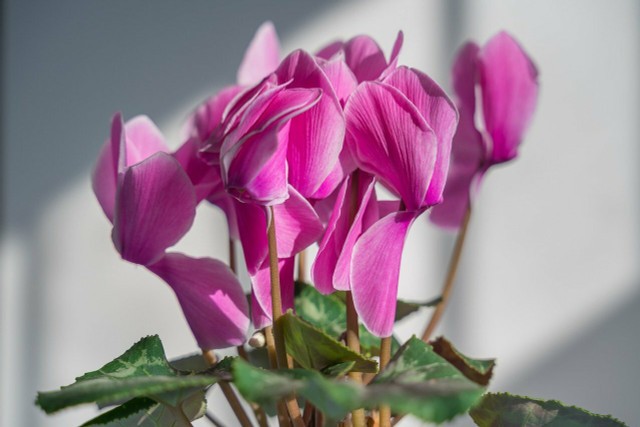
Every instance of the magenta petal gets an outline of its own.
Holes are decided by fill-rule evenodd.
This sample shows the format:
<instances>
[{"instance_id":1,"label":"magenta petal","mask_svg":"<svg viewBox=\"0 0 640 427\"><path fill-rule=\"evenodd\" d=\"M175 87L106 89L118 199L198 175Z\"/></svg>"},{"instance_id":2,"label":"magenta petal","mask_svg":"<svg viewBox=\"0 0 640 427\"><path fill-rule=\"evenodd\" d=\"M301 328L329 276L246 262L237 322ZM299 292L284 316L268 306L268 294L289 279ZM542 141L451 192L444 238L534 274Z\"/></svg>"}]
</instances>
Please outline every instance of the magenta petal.
<instances>
[{"instance_id":1,"label":"magenta petal","mask_svg":"<svg viewBox=\"0 0 640 427\"><path fill-rule=\"evenodd\" d=\"M196 198L198 203L202 200L208 197L217 189L222 187L222 185L219 166L208 164L201 159L199 155L199 146L196 137L191 137L172 155L176 158L189 177L196 191Z\"/></svg>"},{"instance_id":2,"label":"magenta petal","mask_svg":"<svg viewBox=\"0 0 640 427\"><path fill-rule=\"evenodd\" d=\"M396 69L399 55L403 44L404 39L404 35L402 31L399 31L393 46L391 54L386 68L381 74L379 78L382 80L392 72Z\"/></svg>"},{"instance_id":3,"label":"magenta petal","mask_svg":"<svg viewBox=\"0 0 640 427\"><path fill-rule=\"evenodd\" d=\"M258 302L254 292L252 290L251 297L251 318L255 329L259 330L271 325L272 323L270 316L264 311Z\"/></svg>"},{"instance_id":4,"label":"magenta petal","mask_svg":"<svg viewBox=\"0 0 640 427\"><path fill-rule=\"evenodd\" d=\"M495 36L484 46L479 55L479 72L482 94L483 114L487 132L491 137L493 143L492 154L493 163L504 162L514 158L517 154L517 149L530 122L536 105L538 92L537 71L531 60L515 40L505 32L500 32Z\"/></svg>"},{"instance_id":5,"label":"magenta petal","mask_svg":"<svg viewBox=\"0 0 640 427\"><path fill-rule=\"evenodd\" d=\"M289 191L290 196L284 203L273 206L275 222L277 244L278 258L287 258L292 257L317 241L322 236L323 226L316 212L308 201L297 192L294 188L290 186Z\"/></svg>"},{"instance_id":6,"label":"magenta petal","mask_svg":"<svg viewBox=\"0 0 640 427\"><path fill-rule=\"evenodd\" d=\"M251 278L253 293L257 302L265 316L269 319L272 319L271 295L271 286L269 261L267 258L258 271ZM287 310L293 308L294 300L294 257L278 260L282 304L283 314Z\"/></svg>"},{"instance_id":7,"label":"magenta petal","mask_svg":"<svg viewBox=\"0 0 640 427\"><path fill-rule=\"evenodd\" d=\"M327 60L333 59L336 55L342 52L344 47L345 42L338 40L340 41L335 41L321 48L315 55L316 57L321 58Z\"/></svg>"},{"instance_id":8,"label":"magenta petal","mask_svg":"<svg viewBox=\"0 0 640 427\"><path fill-rule=\"evenodd\" d=\"M379 45L369 36L361 35L353 38L346 42L344 48L345 60L353 72L359 82L371 80L375 80L380 76L387 66L387 62L383 52Z\"/></svg>"},{"instance_id":9,"label":"magenta petal","mask_svg":"<svg viewBox=\"0 0 640 427\"><path fill-rule=\"evenodd\" d=\"M247 268L250 275L255 275L266 259L268 254L267 225L267 220L266 209L261 206L253 204L237 202L234 198L234 209L236 214L240 239Z\"/></svg>"},{"instance_id":10,"label":"magenta petal","mask_svg":"<svg viewBox=\"0 0 640 427\"><path fill-rule=\"evenodd\" d=\"M169 152L162 134L153 122L146 116L136 116L126 122L124 127L126 154L124 158L124 166L130 166L136 164L159 152Z\"/></svg>"},{"instance_id":11,"label":"magenta petal","mask_svg":"<svg viewBox=\"0 0 640 427\"><path fill-rule=\"evenodd\" d=\"M375 175L396 194L400 195L408 210L416 210L423 206L437 157L438 142L436 134L429 126L417 108L397 89L387 84L372 82L365 82L359 86L349 99L345 108L347 119L347 143L360 168Z\"/></svg>"},{"instance_id":12,"label":"magenta petal","mask_svg":"<svg viewBox=\"0 0 640 427\"><path fill-rule=\"evenodd\" d=\"M280 49L278 37L274 26L271 22L267 21L259 27L246 51L242 62L238 70L237 77L238 84L243 85L250 85L258 82L277 68L280 60Z\"/></svg>"},{"instance_id":13,"label":"magenta petal","mask_svg":"<svg viewBox=\"0 0 640 427\"><path fill-rule=\"evenodd\" d=\"M168 253L153 265L147 266L150 270L168 283L175 292L190 327L200 347L205 350L223 348L241 345L245 340L249 325L248 304L239 280L226 264L212 258L191 258L179 253Z\"/></svg>"},{"instance_id":14,"label":"magenta petal","mask_svg":"<svg viewBox=\"0 0 640 427\"><path fill-rule=\"evenodd\" d=\"M320 243L317 255L311 267L311 277L316 288L323 294L328 294L334 292L333 281L333 275L338 258L342 249L342 245L348 231L348 216L349 205L345 201L346 194L349 187L349 177L347 177L338 191L334 203L334 207L328 222L325 233Z\"/></svg>"},{"instance_id":15,"label":"magenta petal","mask_svg":"<svg viewBox=\"0 0 640 427\"><path fill-rule=\"evenodd\" d=\"M369 331L380 337L387 337L392 335L395 315L398 285L402 253L407 233L411 225L419 213L403 211L391 214L378 221L363 234L355 245L351 267L351 288L355 307L362 321Z\"/></svg>"},{"instance_id":16,"label":"magenta petal","mask_svg":"<svg viewBox=\"0 0 640 427\"><path fill-rule=\"evenodd\" d=\"M470 202L470 193L472 185L477 172L475 168L467 169L460 167L452 168L449 174L444 192L444 200L441 204L434 206L431 210L429 218L433 223L443 228L455 230L460 228L464 219L466 212Z\"/></svg>"},{"instance_id":17,"label":"magenta petal","mask_svg":"<svg viewBox=\"0 0 640 427\"><path fill-rule=\"evenodd\" d=\"M288 88L315 88L321 90L322 95L319 101L311 108L291 120L289 134L289 143L287 157L289 169L289 183L305 197L309 198L314 194L334 168L343 147L345 131L345 121L342 109L331 83L314 58L306 52L298 50L289 55L276 70L276 74L280 82L290 82Z\"/></svg>"},{"instance_id":18,"label":"magenta petal","mask_svg":"<svg viewBox=\"0 0 640 427\"><path fill-rule=\"evenodd\" d=\"M323 199L328 197L335 192L337 188L344 179L356 169L356 163L346 145L345 145L334 168L320 186L310 198L313 199Z\"/></svg>"},{"instance_id":19,"label":"magenta petal","mask_svg":"<svg viewBox=\"0 0 640 427\"><path fill-rule=\"evenodd\" d=\"M194 219L196 203L195 192L189 178L176 160L167 153L157 153L147 159L126 169L119 177L120 182L116 199L116 210L112 238L123 259L142 265L148 265L158 260L167 248L176 243L190 228Z\"/></svg>"},{"instance_id":20,"label":"magenta petal","mask_svg":"<svg viewBox=\"0 0 640 427\"><path fill-rule=\"evenodd\" d=\"M286 160L290 125L289 120L310 108L319 100L321 94L319 90L302 88L288 89L278 88L267 91L253 100L251 106L246 109L238 127L226 137L221 150L222 170L223 180L228 191L240 200L268 205L282 202L287 196L287 173Z\"/></svg>"},{"instance_id":21,"label":"magenta petal","mask_svg":"<svg viewBox=\"0 0 640 427\"><path fill-rule=\"evenodd\" d=\"M321 67L324 72L331 83L338 99L343 106L349 96L355 89L358 83L356 78L341 56L340 57L327 61L320 62Z\"/></svg>"},{"instance_id":22,"label":"magenta petal","mask_svg":"<svg viewBox=\"0 0 640 427\"><path fill-rule=\"evenodd\" d=\"M428 76L418 70L399 67L383 81L396 88L401 92L415 105L437 136L437 156L433 173L425 199L424 205L431 206L441 202L449 165L452 139L458 122L458 113L453 103L446 94L443 89Z\"/></svg>"},{"instance_id":23,"label":"magenta petal","mask_svg":"<svg viewBox=\"0 0 640 427\"><path fill-rule=\"evenodd\" d=\"M358 207L351 223L351 217L353 214L349 211L352 207L347 210L343 209L343 214L340 219L341 223L338 230L342 231L345 227L348 231L341 241L335 240L339 254L332 277L333 287L338 290L349 291L351 287L350 272L354 247L358 238L374 223L379 219L378 208L375 192L375 179L370 175L359 172L358 187L358 195L357 199ZM353 201L349 200L348 207ZM351 186L348 191L353 191ZM351 195L347 196L350 199Z\"/></svg>"},{"instance_id":24,"label":"magenta petal","mask_svg":"<svg viewBox=\"0 0 640 427\"><path fill-rule=\"evenodd\" d=\"M108 219L113 223L117 178L117 168L114 164L111 142L108 139L102 147L97 161L92 174L92 187L98 201Z\"/></svg>"}]
</instances>

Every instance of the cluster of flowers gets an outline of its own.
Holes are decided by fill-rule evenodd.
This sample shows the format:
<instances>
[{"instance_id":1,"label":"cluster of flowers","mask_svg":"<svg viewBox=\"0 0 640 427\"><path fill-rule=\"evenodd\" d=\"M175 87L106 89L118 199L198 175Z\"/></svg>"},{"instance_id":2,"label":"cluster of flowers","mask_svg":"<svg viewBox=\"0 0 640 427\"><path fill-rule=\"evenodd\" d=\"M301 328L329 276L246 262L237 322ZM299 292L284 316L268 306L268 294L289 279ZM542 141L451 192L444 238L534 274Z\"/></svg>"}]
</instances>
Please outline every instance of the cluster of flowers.
<instances>
[{"instance_id":1,"label":"cluster of flowers","mask_svg":"<svg viewBox=\"0 0 640 427\"><path fill-rule=\"evenodd\" d=\"M453 86L458 102L452 102L440 86L420 70L396 65L404 37L399 33L388 60L374 40L364 35L326 46L314 55L298 49L282 59L274 27L268 22L258 30L239 69L236 84L225 88L198 107L189 120L187 141L171 154L160 132L147 117L139 116L124 123L120 113L112 119L111 136L102 149L93 176L94 192L113 226L112 239L123 259L144 266L167 282L174 290L200 347L205 350L240 345L245 341L250 322L248 303L237 278L225 263L209 258L194 258L168 251L191 227L198 202L206 200L220 207L227 216L230 238L240 240L252 285L251 319L257 329L272 323L267 228L273 219L277 232L277 248L284 310L293 306L294 256L318 241L319 250L311 269L314 284L321 293L350 289L359 316L370 331L383 338L392 334L402 249L411 224L430 207L433 223L450 228L459 227L482 176L490 166L513 159L536 104L538 75L528 56L510 36L501 32L481 48L470 42L461 49L453 69ZM376 183L381 184L398 198L394 201L377 200ZM476 104L481 105L481 119L476 119Z\"/></svg>"}]
</instances>

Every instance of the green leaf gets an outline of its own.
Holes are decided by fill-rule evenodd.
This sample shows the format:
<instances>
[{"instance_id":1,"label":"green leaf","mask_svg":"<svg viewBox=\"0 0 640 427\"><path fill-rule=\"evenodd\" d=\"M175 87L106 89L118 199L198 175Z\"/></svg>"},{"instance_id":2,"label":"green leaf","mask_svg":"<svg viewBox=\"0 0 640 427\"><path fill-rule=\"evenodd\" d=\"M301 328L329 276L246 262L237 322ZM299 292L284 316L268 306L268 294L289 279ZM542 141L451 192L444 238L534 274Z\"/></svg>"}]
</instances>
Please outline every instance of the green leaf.
<instances>
[{"instance_id":1,"label":"green leaf","mask_svg":"<svg viewBox=\"0 0 640 427\"><path fill-rule=\"evenodd\" d=\"M309 369L323 370L331 366L345 362L354 362L352 371L373 373L377 372L377 362L366 358L350 349L321 330L317 328L288 311L276 321L284 333L287 353L291 355L300 366Z\"/></svg>"},{"instance_id":2,"label":"green leaf","mask_svg":"<svg viewBox=\"0 0 640 427\"><path fill-rule=\"evenodd\" d=\"M354 361L345 362L336 364L337 365L332 365L322 370L323 374L330 377L340 377L345 375L353 369L355 363Z\"/></svg>"},{"instance_id":3,"label":"green leaf","mask_svg":"<svg viewBox=\"0 0 640 427\"><path fill-rule=\"evenodd\" d=\"M82 425L83 426L132 427L182 426L187 426L185 420L175 411L180 410L169 406L158 403L151 399L142 397L133 399L109 411L104 413ZM182 402L180 407L186 417L191 421L195 420L203 416L206 410L205 392L200 390L194 393Z\"/></svg>"},{"instance_id":4,"label":"green leaf","mask_svg":"<svg viewBox=\"0 0 640 427\"><path fill-rule=\"evenodd\" d=\"M346 315L345 292L338 292L328 295L324 295L320 293L311 285L301 282L296 282L295 310L297 315L335 339L340 340L346 330ZM361 350L365 356L379 356L380 339L372 334L361 324L359 330ZM392 352L395 352L400 346L395 336L392 341Z\"/></svg>"},{"instance_id":5,"label":"green leaf","mask_svg":"<svg viewBox=\"0 0 640 427\"><path fill-rule=\"evenodd\" d=\"M470 414L475 423L481 427L514 427L518 426L539 427L627 427L624 423L612 417L594 414L580 408L567 406L560 402L552 400L546 401L502 393L487 393L476 407L471 410Z\"/></svg>"},{"instance_id":6,"label":"green leaf","mask_svg":"<svg viewBox=\"0 0 640 427\"><path fill-rule=\"evenodd\" d=\"M140 397L150 398L157 402L174 407L178 406L197 390L209 386L218 380L213 375L185 375L171 367L166 358L160 339L155 335L140 340L122 355L95 371L89 372L77 378L76 382L57 391L39 392L35 402L47 413L52 413L64 408L84 403L96 403L101 406L117 403Z\"/></svg>"},{"instance_id":7,"label":"green leaf","mask_svg":"<svg viewBox=\"0 0 640 427\"><path fill-rule=\"evenodd\" d=\"M395 413L406 413L414 415L425 421L438 423L450 419L459 414L467 412L472 405L478 401L484 391L484 387L471 381L446 360L434 353L430 346L413 337L399 351L384 371L380 374L366 387L348 380L338 380L326 378L316 371L301 369L282 371L268 371L255 368L240 360L234 361L233 370L234 382L241 394L249 400L260 404L273 403L284 396L295 393L305 398L332 419L340 419L354 409L361 407L371 409L387 403Z\"/></svg>"},{"instance_id":8,"label":"green leaf","mask_svg":"<svg viewBox=\"0 0 640 427\"><path fill-rule=\"evenodd\" d=\"M442 297L438 297L426 302L410 302L399 300L397 300L396 310L395 321L399 321L422 308L429 307L433 307L437 305L442 301Z\"/></svg>"},{"instance_id":9,"label":"green leaf","mask_svg":"<svg viewBox=\"0 0 640 427\"><path fill-rule=\"evenodd\" d=\"M426 421L439 423L450 419L457 415L467 412L472 405L478 401L484 391L484 387L470 380L450 363L434 352L432 347L413 336L408 342L403 345L383 371L374 378L369 387L374 400L390 405L395 412L412 414Z\"/></svg>"},{"instance_id":10,"label":"green leaf","mask_svg":"<svg viewBox=\"0 0 640 427\"><path fill-rule=\"evenodd\" d=\"M434 352L441 356L454 366L469 379L479 384L487 386L492 376L495 363L495 359L473 359L466 356L461 353L447 340L443 337L440 337L429 343L433 348Z\"/></svg>"}]
</instances>

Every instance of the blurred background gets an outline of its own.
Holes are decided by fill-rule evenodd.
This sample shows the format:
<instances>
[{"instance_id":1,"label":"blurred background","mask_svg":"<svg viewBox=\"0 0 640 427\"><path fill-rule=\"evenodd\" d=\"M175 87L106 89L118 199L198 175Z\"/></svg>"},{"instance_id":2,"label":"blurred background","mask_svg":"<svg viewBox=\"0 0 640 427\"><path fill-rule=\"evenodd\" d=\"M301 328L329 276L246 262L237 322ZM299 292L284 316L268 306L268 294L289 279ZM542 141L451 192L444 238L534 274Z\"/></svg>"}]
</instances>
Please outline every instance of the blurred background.
<instances>
[{"instance_id":1,"label":"blurred background","mask_svg":"<svg viewBox=\"0 0 640 427\"><path fill-rule=\"evenodd\" d=\"M620 418L631 426L640 424L640 339L640 224L640 3L633 1L504 1L476 0L316 1L282 0L240 1L6 0L2 1L2 206L0 323L0 426L68 426L81 424L97 412L93 407L82 407L47 417L32 405L37 390L52 390L111 360L144 335L159 333L170 357L198 350L170 288L144 269L121 261L110 242L110 226L92 195L89 174L115 111L122 111L127 119L144 112L160 126L172 147L179 145L182 121L193 106L220 87L232 82L246 46L262 21L274 21L285 52L300 47L313 51L330 41L363 33L373 36L388 53L398 30L405 31L405 43L399 62L424 70L449 90L449 68L457 45L470 38L483 43L501 28L512 32L534 59L540 71L541 96L533 123L516 162L489 173L477 202L453 298L439 330L470 356L499 359L492 390L556 399ZM406 299L423 300L437 296L454 236L437 230L422 218L413 226L403 260L400 294ZM202 205L193 229L178 246L189 255L227 258L227 239L222 215L212 207ZM405 338L422 331L428 312L407 319L397 330ZM231 427L235 420L225 404L212 410ZM473 425L463 416L453 423L457 426Z\"/></svg>"}]
</instances>

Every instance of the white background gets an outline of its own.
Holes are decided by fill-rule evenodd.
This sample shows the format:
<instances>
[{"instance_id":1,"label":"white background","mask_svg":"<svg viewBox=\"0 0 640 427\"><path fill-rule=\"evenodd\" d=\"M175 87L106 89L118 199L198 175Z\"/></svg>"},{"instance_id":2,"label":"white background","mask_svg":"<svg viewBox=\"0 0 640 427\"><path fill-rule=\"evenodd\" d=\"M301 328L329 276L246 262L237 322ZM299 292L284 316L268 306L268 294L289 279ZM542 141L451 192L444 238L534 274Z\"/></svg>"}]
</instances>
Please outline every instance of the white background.
<instances>
[{"instance_id":1,"label":"white background","mask_svg":"<svg viewBox=\"0 0 640 427\"><path fill-rule=\"evenodd\" d=\"M366 33L375 37L388 52L399 29L405 31L405 45L399 62L423 69L448 89L449 68L455 47L470 37L482 42L502 28L514 34L533 57L540 71L541 95L535 119L517 161L489 173L479 197L462 261L462 271L442 329L467 355L499 359L493 389L562 400L601 413L611 413L631 425L640 425L640 370L638 366L640 314L639 258L640 66L640 5L632 1L365 1L338 2L264 1L223 2L6 0L3 13L3 225L1 246L0 417L1 426L65 426L81 424L96 412L89 406L46 417L32 405L36 390L54 389L115 357L143 335L160 333L170 357L197 350L169 287L143 269L120 261L109 239L110 228L90 190L89 170L106 135L111 114L120 109L127 118L144 112L153 118L176 146L181 120L195 102L233 80L245 47L261 21L274 20L286 51L299 47L314 50L330 40ZM415 300L437 296L452 238L420 219L412 229L403 261L400 295ZM226 258L226 234L220 213L202 205L195 227L179 247L190 254ZM404 337L421 332L427 313L405 322L399 329ZM234 426L225 404L215 412ZM455 425L472 425L468 418L460 418Z\"/></svg>"}]
</instances>

